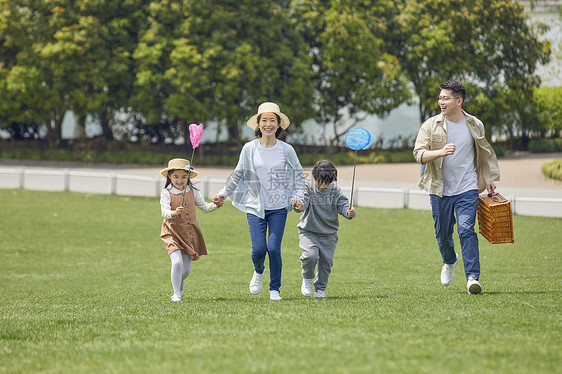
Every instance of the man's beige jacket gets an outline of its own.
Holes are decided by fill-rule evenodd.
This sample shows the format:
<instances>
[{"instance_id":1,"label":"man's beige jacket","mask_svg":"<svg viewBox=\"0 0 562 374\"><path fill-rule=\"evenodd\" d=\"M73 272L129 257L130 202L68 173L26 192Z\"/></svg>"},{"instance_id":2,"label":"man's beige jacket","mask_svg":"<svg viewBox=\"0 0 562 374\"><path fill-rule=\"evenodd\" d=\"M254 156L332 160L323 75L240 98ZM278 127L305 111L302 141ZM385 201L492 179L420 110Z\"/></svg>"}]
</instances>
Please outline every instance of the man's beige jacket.
<instances>
[{"instance_id":1,"label":"man's beige jacket","mask_svg":"<svg viewBox=\"0 0 562 374\"><path fill-rule=\"evenodd\" d=\"M480 120L473 116L463 111L463 113L466 117L468 128L474 140L475 154L475 163L478 180L478 188L480 193L486 189L486 182L497 181L500 179L500 175L498 163L496 155L492 147L486 139L484 126ZM422 156L425 151L442 149L447 143L447 127L446 122L442 114L430 118L422 124L416 140L413 152L415 158L418 163L422 164ZM418 182L418 186L432 194L442 196L443 188L443 178L442 174L443 156L427 163L424 173Z\"/></svg>"}]
</instances>

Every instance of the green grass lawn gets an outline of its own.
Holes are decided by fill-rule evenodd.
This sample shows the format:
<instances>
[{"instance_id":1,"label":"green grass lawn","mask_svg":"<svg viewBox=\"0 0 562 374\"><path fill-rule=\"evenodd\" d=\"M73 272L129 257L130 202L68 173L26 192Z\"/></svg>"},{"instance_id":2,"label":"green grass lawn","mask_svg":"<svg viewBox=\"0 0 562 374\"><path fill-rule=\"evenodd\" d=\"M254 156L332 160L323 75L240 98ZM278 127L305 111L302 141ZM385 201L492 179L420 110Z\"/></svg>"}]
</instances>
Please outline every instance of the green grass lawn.
<instances>
[{"instance_id":1,"label":"green grass lawn","mask_svg":"<svg viewBox=\"0 0 562 374\"><path fill-rule=\"evenodd\" d=\"M271 302L268 297L269 271L261 294L253 297L247 289L253 271L250 256L250 241L245 216L229 204L210 214L197 213L208 245L209 255L194 263L182 303L171 303L170 264L159 237L161 221L158 199L17 190L0 190L0 373L341 373L560 373L562 364L561 323L562 258L562 219L514 216L515 244L492 245L480 236L483 295L468 295L461 262L452 286L445 288L439 282L441 263L435 242L431 214L427 211L357 208L358 218L352 221L343 220L332 273L325 300L302 297L297 227L298 215L290 212L283 244L282 302Z\"/></svg>"}]
</instances>

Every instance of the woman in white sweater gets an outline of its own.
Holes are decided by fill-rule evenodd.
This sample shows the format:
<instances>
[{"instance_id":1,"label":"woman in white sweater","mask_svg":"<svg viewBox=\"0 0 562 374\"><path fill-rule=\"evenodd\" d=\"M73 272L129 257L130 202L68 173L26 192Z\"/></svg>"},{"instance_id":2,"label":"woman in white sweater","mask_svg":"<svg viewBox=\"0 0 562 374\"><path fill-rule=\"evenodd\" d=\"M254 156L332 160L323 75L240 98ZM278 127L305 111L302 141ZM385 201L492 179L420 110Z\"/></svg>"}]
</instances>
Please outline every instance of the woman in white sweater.
<instances>
[{"instance_id":1,"label":"woman in white sweater","mask_svg":"<svg viewBox=\"0 0 562 374\"><path fill-rule=\"evenodd\" d=\"M267 254L269 258L270 278L270 300L281 300L279 293L281 282L282 263L281 254L281 243L288 211L296 204L302 202L304 191L304 175L302 167L292 146L278 139L281 134L290 124L289 118L281 112L277 104L268 102L260 105L257 113L248 120L247 125L255 131L256 139L245 144L241 152L238 164L222 189L212 198L216 203L221 202L227 197L231 197L235 207L247 214L252 244L252 259L254 266L254 273L249 286L250 292L255 295L260 294L265 269L264 262Z\"/></svg>"}]
</instances>

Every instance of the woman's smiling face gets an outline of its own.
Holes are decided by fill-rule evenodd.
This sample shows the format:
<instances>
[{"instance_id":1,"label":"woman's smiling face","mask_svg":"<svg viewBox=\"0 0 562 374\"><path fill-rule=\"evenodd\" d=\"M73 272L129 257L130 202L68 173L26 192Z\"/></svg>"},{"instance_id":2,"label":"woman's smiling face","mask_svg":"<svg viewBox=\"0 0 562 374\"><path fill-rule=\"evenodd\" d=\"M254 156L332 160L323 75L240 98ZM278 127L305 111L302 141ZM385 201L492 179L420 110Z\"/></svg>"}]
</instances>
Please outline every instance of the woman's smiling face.
<instances>
[{"instance_id":1,"label":"woman's smiling face","mask_svg":"<svg viewBox=\"0 0 562 374\"><path fill-rule=\"evenodd\" d=\"M260 119L259 124L259 128L263 136L275 136L276 132L280 125L278 121L276 113L262 113Z\"/></svg>"}]
</instances>

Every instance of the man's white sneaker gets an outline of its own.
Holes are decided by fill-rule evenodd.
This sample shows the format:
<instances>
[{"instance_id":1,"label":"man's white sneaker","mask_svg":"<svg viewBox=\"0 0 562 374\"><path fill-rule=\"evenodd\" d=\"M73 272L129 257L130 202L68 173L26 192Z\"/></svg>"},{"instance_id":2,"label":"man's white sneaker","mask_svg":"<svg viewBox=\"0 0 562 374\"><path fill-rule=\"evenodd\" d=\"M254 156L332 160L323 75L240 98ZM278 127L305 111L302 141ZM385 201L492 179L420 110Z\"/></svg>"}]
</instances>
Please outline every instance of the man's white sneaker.
<instances>
[{"instance_id":1,"label":"man's white sneaker","mask_svg":"<svg viewBox=\"0 0 562 374\"><path fill-rule=\"evenodd\" d=\"M260 274L255 271L254 272L254 273L250 283L249 286L250 293L256 295L260 293L262 288L262 282L265 271L261 274Z\"/></svg>"},{"instance_id":2,"label":"man's white sneaker","mask_svg":"<svg viewBox=\"0 0 562 374\"><path fill-rule=\"evenodd\" d=\"M482 287L478 280L472 277L469 277L467 284L467 290L469 294L478 294L482 292Z\"/></svg>"},{"instance_id":3,"label":"man's white sneaker","mask_svg":"<svg viewBox=\"0 0 562 374\"><path fill-rule=\"evenodd\" d=\"M301 292L304 296L309 297L310 297L312 293L312 289L313 279L309 279L303 278L301 289Z\"/></svg>"},{"instance_id":4,"label":"man's white sneaker","mask_svg":"<svg viewBox=\"0 0 562 374\"><path fill-rule=\"evenodd\" d=\"M314 297L317 298L324 298L326 297L324 291L322 290L316 290L314 293Z\"/></svg>"},{"instance_id":5,"label":"man's white sneaker","mask_svg":"<svg viewBox=\"0 0 562 374\"><path fill-rule=\"evenodd\" d=\"M444 286L448 286L452 283L454 276L454 268L458 260L458 254L455 253L456 257L456 259L455 263L451 264L444 264L442 268L441 275L441 282Z\"/></svg>"},{"instance_id":6,"label":"man's white sneaker","mask_svg":"<svg viewBox=\"0 0 562 374\"><path fill-rule=\"evenodd\" d=\"M279 291L274 290L270 290L270 300L282 300L282 299L279 294Z\"/></svg>"},{"instance_id":7,"label":"man's white sneaker","mask_svg":"<svg viewBox=\"0 0 562 374\"><path fill-rule=\"evenodd\" d=\"M171 296L171 300L174 302L178 302L182 300L182 297L178 295L175 295L175 294Z\"/></svg>"}]
</instances>

